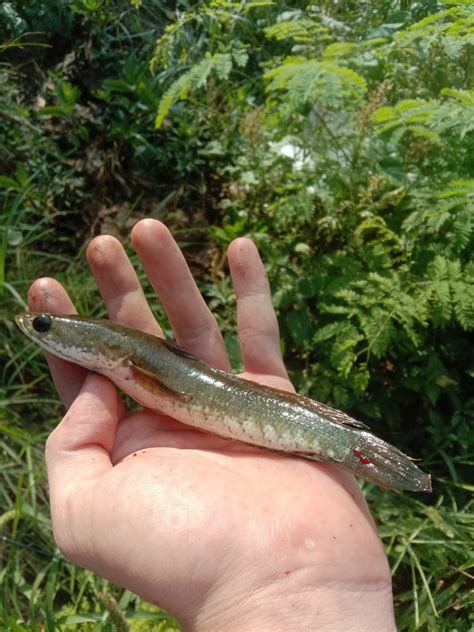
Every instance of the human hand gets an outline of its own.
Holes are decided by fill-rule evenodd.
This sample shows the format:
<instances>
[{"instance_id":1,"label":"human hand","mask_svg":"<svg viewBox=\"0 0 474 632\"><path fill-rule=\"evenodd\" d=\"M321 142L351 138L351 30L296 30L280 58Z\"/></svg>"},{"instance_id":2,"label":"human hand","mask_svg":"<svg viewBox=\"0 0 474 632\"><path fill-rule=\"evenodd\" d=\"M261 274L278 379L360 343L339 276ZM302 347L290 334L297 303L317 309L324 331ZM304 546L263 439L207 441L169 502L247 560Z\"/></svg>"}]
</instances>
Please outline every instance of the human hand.
<instances>
[{"instance_id":1,"label":"human hand","mask_svg":"<svg viewBox=\"0 0 474 632\"><path fill-rule=\"evenodd\" d=\"M332 465L308 462L211 436L147 409L129 416L111 381L52 356L48 358L57 389L69 410L47 441L46 453L54 534L58 545L68 559L95 572L172 612L187 630L359 630L372 626L376 631L394 630L390 576L387 560L364 499L353 477ZM231 370L220 331L198 290L181 253L164 224L150 219L139 222L132 231L132 242L170 320L178 344L210 364L227 371ZM239 238L229 246L229 264L237 299L237 322L245 372L242 377L279 388L293 390L281 358L277 323L264 269L253 243ZM163 333L151 313L135 273L119 241L104 235L91 241L87 257L111 319L159 336ZM52 279L39 279L29 292L31 310L72 314L75 310L64 289Z\"/></svg>"}]
</instances>

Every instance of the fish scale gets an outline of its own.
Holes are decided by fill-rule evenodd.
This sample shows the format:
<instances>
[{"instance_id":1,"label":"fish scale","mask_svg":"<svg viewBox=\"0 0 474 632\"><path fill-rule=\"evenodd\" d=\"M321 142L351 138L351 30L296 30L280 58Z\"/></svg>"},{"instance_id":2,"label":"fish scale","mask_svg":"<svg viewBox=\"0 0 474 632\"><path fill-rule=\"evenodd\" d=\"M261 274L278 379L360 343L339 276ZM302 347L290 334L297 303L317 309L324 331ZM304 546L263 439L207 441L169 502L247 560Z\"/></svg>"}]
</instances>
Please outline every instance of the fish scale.
<instances>
[{"instance_id":1,"label":"fish scale","mask_svg":"<svg viewBox=\"0 0 474 632\"><path fill-rule=\"evenodd\" d=\"M387 488L415 491L431 491L430 476L421 471L412 459L396 448L373 434L365 425L340 411L306 397L255 383L208 365L181 348L163 339L108 320L72 315L25 313L15 317L19 328L31 339L52 354L104 375L134 399L148 408L168 415L186 424L223 437L311 460L335 463L346 471Z\"/></svg>"}]
</instances>

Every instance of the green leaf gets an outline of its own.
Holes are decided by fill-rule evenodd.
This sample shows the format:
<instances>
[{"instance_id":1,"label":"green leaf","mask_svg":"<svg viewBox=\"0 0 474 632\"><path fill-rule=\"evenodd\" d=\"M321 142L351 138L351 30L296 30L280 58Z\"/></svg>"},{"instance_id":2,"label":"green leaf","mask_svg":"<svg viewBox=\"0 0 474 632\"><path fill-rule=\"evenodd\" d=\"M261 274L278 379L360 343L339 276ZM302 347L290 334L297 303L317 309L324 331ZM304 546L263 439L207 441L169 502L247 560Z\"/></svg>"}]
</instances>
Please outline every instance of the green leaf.
<instances>
[{"instance_id":1,"label":"green leaf","mask_svg":"<svg viewBox=\"0 0 474 632\"><path fill-rule=\"evenodd\" d=\"M311 319L308 313L305 309L296 309L286 313L286 322L291 336L296 345L301 346L305 346L309 344L311 340L314 327Z\"/></svg>"},{"instance_id":2,"label":"green leaf","mask_svg":"<svg viewBox=\"0 0 474 632\"><path fill-rule=\"evenodd\" d=\"M11 177L5 176L0 175L0 187L5 188L10 188L16 190L19 188L19 183Z\"/></svg>"},{"instance_id":3,"label":"green leaf","mask_svg":"<svg viewBox=\"0 0 474 632\"><path fill-rule=\"evenodd\" d=\"M74 112L74 106L68 105L54 105L50 106L46 106L39 109L37 113L40 117L47 116L62 118L63 117L67 117Z\"/></svg>"},{"instance_id":4,"label":"green leaf","mask_svg":"<svg viewBox=\"0 0 474 632\"><path fill-rule=\"evenodd\" d=\"M311 298L317 295L318 291L321 289L322 283L320 276L307 276L300 280L298 284L298 288L299 292L303 298Z\"/></svg>"}]
</instances>

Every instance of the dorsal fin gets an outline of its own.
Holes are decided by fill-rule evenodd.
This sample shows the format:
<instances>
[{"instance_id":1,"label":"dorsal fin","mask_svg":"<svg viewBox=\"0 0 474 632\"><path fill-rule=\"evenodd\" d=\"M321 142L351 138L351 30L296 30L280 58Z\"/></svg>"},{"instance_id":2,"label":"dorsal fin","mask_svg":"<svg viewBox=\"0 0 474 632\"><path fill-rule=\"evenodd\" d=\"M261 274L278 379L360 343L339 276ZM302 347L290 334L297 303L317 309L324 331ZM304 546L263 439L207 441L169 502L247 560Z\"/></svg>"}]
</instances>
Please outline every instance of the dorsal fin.
<instances>
[{"instance_id":1,"label":"dorsal fin","mask_svg":"<svg viewBox=\"0 0 474 632\"><path fill-rule=\"evenodd\" d=\"M181 357L190 359L195 360L202 364L202 360L201 360L196 356L190 353L181 347L170 341L165 339L160 339L161 344L163 344L168 350Z\"/></svg>"},{"instance_id":2,"label":"dorsal fin","mask_svg":"<svg viewBox=\"0 0 474 632\"><path fill-rule=\"evenodd\" d=\"M311 399L305 397L304 399L306 404L312 408L318 414L337 424L353 428L369 430L369 427L360 421L353 418L347 414L341 411Z\"/></svg>"},{"instance_id":3,"label":"dorsal fin","mask_svg":"<svg viewBox=\"0 0 474 632\"><path fill-rule=\"evenodd\" d=\"M332 422L344 426L364 430L369 430L368 426L357 420L345 413L320 402L311 399L305 396L290 392L280 389L258 384L259 390L267 390L269 394L274 393L282 394L286 399L294 401L295 404L302 404L317 414L327 419ZM247 382L254 383L245 378L240 378Z\"/></svg>"}]
</instances>

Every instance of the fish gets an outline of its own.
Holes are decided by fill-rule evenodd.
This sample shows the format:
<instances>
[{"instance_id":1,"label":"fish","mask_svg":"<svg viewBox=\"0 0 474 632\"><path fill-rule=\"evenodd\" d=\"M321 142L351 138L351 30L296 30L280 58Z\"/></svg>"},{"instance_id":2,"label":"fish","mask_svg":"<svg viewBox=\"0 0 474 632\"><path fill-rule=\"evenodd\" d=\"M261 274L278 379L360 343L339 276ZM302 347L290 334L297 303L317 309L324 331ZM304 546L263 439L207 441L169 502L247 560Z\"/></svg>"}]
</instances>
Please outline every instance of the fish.
<instances>
[{"instance_id":1,"label":"fish","mask_svg":"<svg viewBox=\"0 0 474 632\"><path fill-rule=\"evenodd\" d=\"M287 455L334 464L354 475L374 483L383 488L423 492L431 492L431 477L419 468L410 457L372 433L366 425L343 412L307 397L260 384L213 367L168 340L127 327L107 319L96 319L84 316L29 312L16 316L16 323L24 334L47 351L59 357L106 376L117 386L146 408L168 415L183 423L209 433Z\"/></svg>"}]
</instances>

